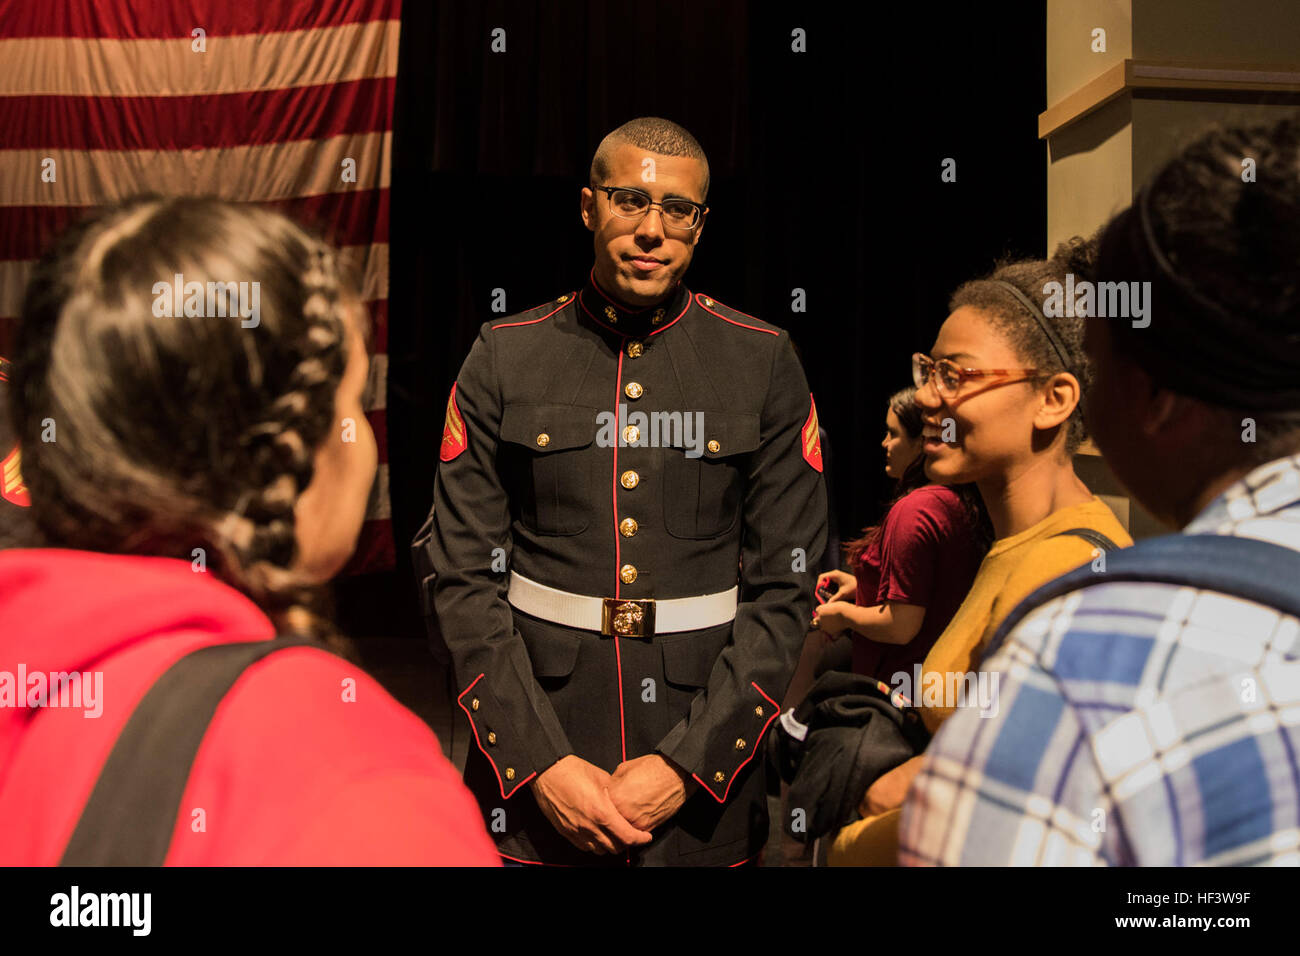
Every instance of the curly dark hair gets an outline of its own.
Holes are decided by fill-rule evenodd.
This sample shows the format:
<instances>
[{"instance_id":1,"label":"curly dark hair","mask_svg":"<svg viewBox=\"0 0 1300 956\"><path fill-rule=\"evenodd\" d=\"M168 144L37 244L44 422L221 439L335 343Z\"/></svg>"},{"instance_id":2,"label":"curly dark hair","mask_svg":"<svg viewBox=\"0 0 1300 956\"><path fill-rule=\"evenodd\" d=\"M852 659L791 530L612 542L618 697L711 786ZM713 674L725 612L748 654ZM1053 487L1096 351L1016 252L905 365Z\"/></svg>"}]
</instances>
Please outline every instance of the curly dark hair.
<instances>
[{"instance_id":1,"label":"curly dark hair","mask_svg":"<svg viewBox=\"0 0 1300 956\"><path fill-rule=\"evenodd\" d=\"M1262 464L1300 448L1300 113L1268 125L1212 127L1161 167L1144 186L1133 206L1114 217L1102 232L1099 268L1109 277L1151 282L1162 303L1153 327L1135 330L1120 322L1111 336L1114 350L1137 362L1162 386L1197 397L1223 413L1226 450ZM1244 415L1254 417L1258 425L1255 443L1241 443L1238 424ZM1174 275L1164 271L1140 228L1145 215L1155 245ZM1246 161L1253 163L1254 176L1244 175Z\"/></svg>"},{"instance_id":2,"label":"curly dark hair","mask_svg":"<svg viewBox=\"0 0 1300 956\"><path fill-rule=\"evenodd\" d=\"M282 632L335 639L323 615L321 590L290 568L296 558L295 502L313 477L314 453L333 425L334 399L346 362L348 344L340 307L344 289L332 249L277 213L214 199L144 196L103 209L65 232L37 266L25 295L15 349L11 413L35 523L46 545L112 553L190 558L203 548L208 570L255 601ZM239 318L156 317L155 282L170 284L175 273L202 282L256 281L260 287L259 325L246 329ZM57 440L42 441L43 423L53 420Z\"/></svg>"},{"instance_id":3,"label":"curly dark hair","mask_svg":"<svg viewBox=\"0 0 1300 956\"><path fill-rule=\"evenodd\" d=\"M1095 261L1098 236L1088 239L1076 236L1058 245L1050 260L1002 260L987 277L965 282L955 290L949 301L949 312L962 307L972 307L984 312L1027 366L1042 370L1042 378L1061 372L1071 373L1079 382L1081 399L1069 418L1065 449L1067 454L1073 454L1087 437L1083 412L1084 400L1093 382L1093 370L1083 350L1084 318L1079 315L1044 316L1065 346L1065 364L1037 321L1010 291L996 284L1003 281L1014 287L1042 310L1045 299L1044 286L1051 282L1064 283L1067 274L1073 274L1076 281L1090 279Z\"/></svg>"}]
</instances>

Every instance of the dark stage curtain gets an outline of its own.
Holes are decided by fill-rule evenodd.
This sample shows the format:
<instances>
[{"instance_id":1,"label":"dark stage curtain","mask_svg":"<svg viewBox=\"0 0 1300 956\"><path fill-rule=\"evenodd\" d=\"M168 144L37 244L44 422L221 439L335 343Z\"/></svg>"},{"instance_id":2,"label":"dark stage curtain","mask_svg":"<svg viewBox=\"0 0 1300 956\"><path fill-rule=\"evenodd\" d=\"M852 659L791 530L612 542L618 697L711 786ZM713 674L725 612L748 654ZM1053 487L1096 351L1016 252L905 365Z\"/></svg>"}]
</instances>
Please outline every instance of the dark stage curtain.
<instances>
[{"instance_id":1,"label":"dark stage curtain","mask_svg":"<svg viewBox=\"0 0 1300 956\"><path fill-rule=\"evenodd\" d=\"M499 287L513 313L580 287L592 263L591 237L579 219L579 197L594 149L606 132L638 115L662 115L689 128L708 153L712 177L708 226L686 279L688 286L789 330L802 356L824 428L835 448L833 482L840 528L847 537L875 518L889 492L880 446L887 395L909 382L909 354L930 348L954 286L989 269L1001 254L1042 255L1045 238L1045 149L1036 136L1036 115L1044 107L1044 11L1036 3L965 8L928 4L847 7L837 4L756 5L730 0L665 0L652 4L593 2L452 2L404 3L396 107L391 238L389 424L393 518L404 633L420 634L406 547L428 512L448 391ZM941 161L957 160L957 182L940 182ZM792 289L806 290L807 312L791 313ZM807 53L792 52L792 29L806 30ZM495 28L505 30L506 53L490 51Z\"/></svg>"}]
</instances>

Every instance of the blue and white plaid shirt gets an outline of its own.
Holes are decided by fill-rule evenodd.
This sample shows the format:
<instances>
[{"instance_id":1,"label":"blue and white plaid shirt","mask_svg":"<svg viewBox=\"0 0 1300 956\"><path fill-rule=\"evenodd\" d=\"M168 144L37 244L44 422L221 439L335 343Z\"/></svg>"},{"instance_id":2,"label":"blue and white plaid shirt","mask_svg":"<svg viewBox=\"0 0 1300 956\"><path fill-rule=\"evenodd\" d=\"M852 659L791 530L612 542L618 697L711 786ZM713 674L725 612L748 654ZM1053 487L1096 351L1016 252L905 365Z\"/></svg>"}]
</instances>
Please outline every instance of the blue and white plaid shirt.
<instances>
[{"instance_id":1,"label":"blue and white plaid shirt","mask_svg":"<svg viewBox=\"0 0 1300 956\"><path fill-rule=\"evenodd\" d=\"M1097 585L1051 601L1026 617L982 668L999 674L997 714L982 718L977 708L962 708L939 728L905 802L900 829L900 863L912 865L1300 865L1300 621L1259 604L1202 589L1158 583L1115 582ZM1184 532L1256 537L1300 552L1300 454L1263 465L1219 495Z\"/></svg>"}]
</instances>

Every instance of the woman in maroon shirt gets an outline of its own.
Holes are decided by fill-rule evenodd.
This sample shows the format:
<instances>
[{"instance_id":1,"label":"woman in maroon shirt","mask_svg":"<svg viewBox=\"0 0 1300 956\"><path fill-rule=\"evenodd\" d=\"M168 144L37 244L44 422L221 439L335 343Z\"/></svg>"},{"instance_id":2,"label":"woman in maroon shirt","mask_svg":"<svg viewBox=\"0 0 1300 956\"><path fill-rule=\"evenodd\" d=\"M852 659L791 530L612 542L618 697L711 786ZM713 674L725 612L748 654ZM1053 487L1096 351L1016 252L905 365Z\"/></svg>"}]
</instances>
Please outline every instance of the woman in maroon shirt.
<instances>
[{"instance_id":1,"label":"woman in maroon shirt","mask_svg":"<svg viewBox=\"0 0 1300 956\"><path fill-rule=\"evenodd\" d=\"M851 572L829 571L819 582L819 588L836 590L831 599L815 610L813 625L833 637L847 630L853 634L852 671L888 682L896 672L911 674L913 666L921 662L966 596L989 543L987 521L978 493L966 486L951 488L930 483L925 475L920 412L914 402L916 388L908 387L891 396L886 417L886 435L881 444L886 453L886 473L897 480L895 496L879 525L864 530L864 536L845 545Z\"/></svg>"}]
</instances>

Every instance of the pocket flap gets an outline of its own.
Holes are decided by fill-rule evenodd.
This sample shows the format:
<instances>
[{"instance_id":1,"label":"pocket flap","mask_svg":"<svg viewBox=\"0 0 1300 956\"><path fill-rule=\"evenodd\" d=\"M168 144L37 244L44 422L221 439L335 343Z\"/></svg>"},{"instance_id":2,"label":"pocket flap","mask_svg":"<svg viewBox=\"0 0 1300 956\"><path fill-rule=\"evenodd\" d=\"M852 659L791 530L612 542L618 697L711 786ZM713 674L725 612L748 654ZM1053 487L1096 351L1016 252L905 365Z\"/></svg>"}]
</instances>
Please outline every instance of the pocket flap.
<instances>
[{"instance_id":1,"label":"pocket flap","mask_svg":"<svg viewBox=\"0 0 1300 956\"><path fill-rule=\"evenodd\" d=\"M541 453L584 447L594 440L597 427L597 408L564 404L509 404L504 407L499 435L502 440L522 445Z\"/></svg>"},{"instance_id":2,"label":"pocket flap","mask_svg":"<svg viewBox=\"0 0 1300 956\"><path fill-rule=\"evenodd\" d=\"M730 637L732 624L728 623L694 634L689 637L662 642L661 647L663 657L665 678L671 683L691 687L706 687L717 659Z\"/></svg>"},{"instance_id":3,"label":"pocket flap","mask_svg":"<svg viewBox=\"0 0 1300 956\"><path fill-rule=\"evenodd\" d=\"M754 452L760 445L760 422L759 415L708 411L702 412L703 436L703 458L715 459Z\"/></svg>"},{"instance_id":4,"label":"pocket flap","mask_svg":"<svg viewBox=\"0 0 1300 956\"><path fill-rule=\"evenodd\" d=\"M521 631L535 675L541 677L564 677L572 674L576 664L581 642L579 637L542 626L533 625L525 631Z\"/></svg>"}]
</instances>

